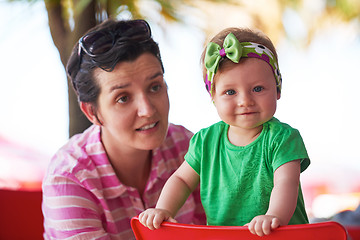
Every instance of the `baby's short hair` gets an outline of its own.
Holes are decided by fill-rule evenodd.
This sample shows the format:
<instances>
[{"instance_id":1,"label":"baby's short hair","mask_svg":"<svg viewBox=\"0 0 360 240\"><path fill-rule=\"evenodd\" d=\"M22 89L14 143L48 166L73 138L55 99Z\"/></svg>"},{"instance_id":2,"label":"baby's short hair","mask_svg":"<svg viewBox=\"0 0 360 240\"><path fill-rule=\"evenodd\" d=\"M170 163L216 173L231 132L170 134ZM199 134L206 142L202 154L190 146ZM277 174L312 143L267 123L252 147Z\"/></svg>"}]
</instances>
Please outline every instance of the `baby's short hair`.
<instances>
[{"instance_id":1,"label":"baby's short hair","mask_svg":"<svg viewBox=\"0 0 360 240\"><path fill-rule=\"evenodd\" d=\"M222 46L226 37L229 33L233 33L240 43L243 42L250 42L257 43L263 45L269 49L274 55L276 63L278 59L275 47L269 37L266 36L263 32L259 31L255 31L248 28L242 28L230 27L232 28L227 28L221 31L213 37L210 41ZM206 50L206 46L202 52L201 59L201 66L203 75L203 79L205 83L206 81L207 70L205 66L204 61ZM218 71L221 72L222 66L230 64L233 65L234 63L229 59L225 57L220 60L218 68Z\"/></svg>"}]
</instances>

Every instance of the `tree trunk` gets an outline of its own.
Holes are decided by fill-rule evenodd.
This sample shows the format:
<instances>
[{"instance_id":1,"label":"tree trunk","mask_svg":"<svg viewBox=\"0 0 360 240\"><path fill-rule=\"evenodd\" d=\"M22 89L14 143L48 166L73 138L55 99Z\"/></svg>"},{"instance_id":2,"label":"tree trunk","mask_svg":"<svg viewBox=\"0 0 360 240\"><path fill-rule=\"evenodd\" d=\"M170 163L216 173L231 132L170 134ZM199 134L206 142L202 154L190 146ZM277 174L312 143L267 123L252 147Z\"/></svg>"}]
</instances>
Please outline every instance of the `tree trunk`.
<instances>
[{"instance_id":1,"label":"tree trunk","mask_svg":"<svg viewBox=\"0 0 360 240\"><path fill-rule=\"evenodd\" d=\"M73 47L76 42L86 31L96 25L95 12L96 14L96 8L95 0L92 0L80 13L74 13L74 29L70 28L68 19L63 17L66 10L61 6L61 0L45 0L45 5L47 10L50 30L54 43L59 52L62 63L65 69L67 61L71 53ZM69 138L75 134L82 132L91 125L91 124L79 108L77 97L73 89L69 78L67 81L68 91L69 113ZM73 1L75 6L79 0Z\"/></svg>"}]
</instances>

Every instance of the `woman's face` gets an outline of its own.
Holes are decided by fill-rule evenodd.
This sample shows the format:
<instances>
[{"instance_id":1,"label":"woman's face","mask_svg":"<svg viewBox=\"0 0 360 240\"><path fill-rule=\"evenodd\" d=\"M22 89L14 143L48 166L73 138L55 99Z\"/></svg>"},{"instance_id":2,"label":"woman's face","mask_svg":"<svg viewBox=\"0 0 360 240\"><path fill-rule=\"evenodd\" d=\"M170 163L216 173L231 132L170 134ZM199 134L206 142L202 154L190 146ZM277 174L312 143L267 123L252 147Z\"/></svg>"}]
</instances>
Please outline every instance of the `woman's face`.
<instances>
[{"instance_id":1,"label":"woman's face","mask_svg":"<svg viewBox=\"0 0 360 240\"><path fill-rule=\"evenodd\" d=\"M166 84L163 77L163 72L159 60L153 55L146 52L133 61L118 63L112 72L107 72L97 68L94 73L95 78L100 86L100 94L98 99L97 116L102 126L102 140L106 148L118 148L130 150L151 150L161 145L165 138L168 127L169 102Z\"/></svg>"}]
</instances>

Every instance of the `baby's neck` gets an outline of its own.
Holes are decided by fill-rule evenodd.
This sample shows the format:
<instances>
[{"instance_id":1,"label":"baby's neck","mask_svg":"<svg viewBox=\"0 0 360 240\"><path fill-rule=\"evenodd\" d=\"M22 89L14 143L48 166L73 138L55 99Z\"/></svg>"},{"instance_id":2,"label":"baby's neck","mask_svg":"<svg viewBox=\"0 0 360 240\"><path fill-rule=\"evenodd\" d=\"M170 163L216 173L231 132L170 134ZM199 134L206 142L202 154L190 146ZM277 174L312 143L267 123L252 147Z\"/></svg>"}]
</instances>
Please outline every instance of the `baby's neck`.
<instances>
[{"instance_id":1,"label":"baby's neck","mask_svg":"<svg viewBox=\"0 0 360 240\"><path fill-rule=\"evenodd\" d=\"M228 134L228 138L231 143L236 146L245 146L253 142L260 134L262 130L263 126L262 125L252 129L243 129L231 126L229 126Z\"/></svg>"}]
</instances>

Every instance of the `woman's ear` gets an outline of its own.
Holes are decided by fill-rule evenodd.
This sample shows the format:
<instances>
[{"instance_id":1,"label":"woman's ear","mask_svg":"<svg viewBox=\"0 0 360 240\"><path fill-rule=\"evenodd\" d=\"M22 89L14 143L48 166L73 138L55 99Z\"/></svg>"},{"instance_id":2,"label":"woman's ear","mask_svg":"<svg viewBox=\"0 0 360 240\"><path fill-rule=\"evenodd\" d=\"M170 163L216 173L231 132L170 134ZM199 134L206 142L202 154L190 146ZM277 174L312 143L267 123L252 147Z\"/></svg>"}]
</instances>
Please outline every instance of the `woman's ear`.
<instances>
[{"instance_id":1,"label":"woman's ear","mask_svg":"<svg viewBox=\"0 0 360 240\"><path fill-rule=\"evenodd\" d=\"M277 100L279 100L281 96L281 92L279 91L277 91Z\"/></svg>"},{"instance_id":2,"label":"woman's ear","mask_svg":"<svg viewBox=\"0 0 360 240\"><path fill-rule=\"evenodd\" d=\"M99 125L100 125L101 127L102 123L97 116L97 114L94 110L93 104L85 102L80 102L80 108L85 115L88 119L88 120L94 124Z\"/></svg>"}]
</instances>

